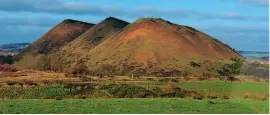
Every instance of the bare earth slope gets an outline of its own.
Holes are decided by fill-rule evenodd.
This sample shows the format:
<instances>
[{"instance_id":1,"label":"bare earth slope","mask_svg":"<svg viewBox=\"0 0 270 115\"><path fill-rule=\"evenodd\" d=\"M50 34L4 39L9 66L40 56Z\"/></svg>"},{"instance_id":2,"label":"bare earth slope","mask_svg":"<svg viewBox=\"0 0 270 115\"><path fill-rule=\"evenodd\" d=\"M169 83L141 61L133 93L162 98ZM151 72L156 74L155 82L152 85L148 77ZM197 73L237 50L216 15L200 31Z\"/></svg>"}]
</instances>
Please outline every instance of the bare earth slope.
<instances>
[{"instance_id":1,"label":"bare earth slope","mask_svg":"<svg viewBox=\"0 0 270 115\"><path fill-rule=\"evenodd\" d=\"M193 61L200 62L204 62L208 60L228 60L232 57L242 58L228 46L213 38L207 35L189 27L174 24L170 22L161 19L147 18L142 18L127 26L122 30L105 41L93 49L80 59L88 68L90 73L95 74L95 73L108 74L126 75L135 74L146 75L157 74L167 72L176 74L180 74L188 66L189 62Z\"/></svg>"},{"instance_id":2,"label":"bare earth slope","mask_svg":"<svg viewBox=\"0 0 270 115\"><path fill-rule=\"evenodd\" d=\"M75 62L76 58L80 58L79 57L84 55L92 49L104 41L109 37L122 29L127 25L129 24L129 23L119 19L117 19L113 17L109 17L107 18L90 29L83 34L67 45L61 49L59 53L57 54L59 55L58 57L62 59L65 66L69 66L71 64Z\"/></svg>"},{"instance_id":3,"label":"bare earth slope","mask_svg":"<svg viewBox=\"0 0 270 115\"><path fill-rule=\"evenodd\" d=\"M57 25L46 33L40 38L36 41L30 45L21 53L17 56L18 61L16 64L17 67L21 69L24 68L35 68L42 66L46 66L45 62L42 65L42 61L46 58L48 58L48 55L52 54L56 52L62 47L69 43L82 34L87 30L95 25L84 22L68 19Z\"/></svg>"}]
</instances>

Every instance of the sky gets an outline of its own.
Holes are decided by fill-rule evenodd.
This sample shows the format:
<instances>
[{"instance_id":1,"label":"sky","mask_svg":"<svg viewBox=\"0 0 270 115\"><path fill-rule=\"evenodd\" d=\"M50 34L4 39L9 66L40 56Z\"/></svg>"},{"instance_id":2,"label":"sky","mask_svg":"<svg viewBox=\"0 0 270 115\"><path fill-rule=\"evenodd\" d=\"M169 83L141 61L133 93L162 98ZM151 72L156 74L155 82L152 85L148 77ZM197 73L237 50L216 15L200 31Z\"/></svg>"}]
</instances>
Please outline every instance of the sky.
<instances>
[{"instance_id":1,"label":"sky","mask_svg":"<svg viewBox=\"0 0 270 115\"><path fill-rule=\"evenodd\" d=\"M181 25L187 25L195 28L229 45L236 50L253 51L268 51L269 43L269 8L268 0L0 0L0 26L3 28L0 32L0 44L26 42L32 42L36 40L57 24L66 19L73 19L93 23L97 23L110 16L122 19L131 22L143 17L161 18Z\"/></svg>"}]
</instances>

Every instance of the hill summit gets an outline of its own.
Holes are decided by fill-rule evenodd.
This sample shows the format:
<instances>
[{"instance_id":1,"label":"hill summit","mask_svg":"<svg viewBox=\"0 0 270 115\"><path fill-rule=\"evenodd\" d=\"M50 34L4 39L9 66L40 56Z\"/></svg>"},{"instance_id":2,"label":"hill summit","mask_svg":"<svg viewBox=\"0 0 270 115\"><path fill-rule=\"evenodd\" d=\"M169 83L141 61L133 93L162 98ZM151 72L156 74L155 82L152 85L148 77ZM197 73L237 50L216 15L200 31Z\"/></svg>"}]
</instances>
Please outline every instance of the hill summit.
<instances>
[{"instance_id":1,"label":"hill summit","mask_svg":"<svg viewBox=\"0 0 270 115\"><path fill-rule=\"evenodd\" d=\"M58 52L59 49L66 45L85 32L85 31L94 26L94 24L92 24L75 20L70 19L66 19L59 24L54 27L46 33L33 43L28 46L27 48L16 57L18 61L15 65L19 68L33 68L37 69L41 66L45 66L48 64L44 64L44 60L48 58L48 55Z\"/></svg>"}]
</instances>

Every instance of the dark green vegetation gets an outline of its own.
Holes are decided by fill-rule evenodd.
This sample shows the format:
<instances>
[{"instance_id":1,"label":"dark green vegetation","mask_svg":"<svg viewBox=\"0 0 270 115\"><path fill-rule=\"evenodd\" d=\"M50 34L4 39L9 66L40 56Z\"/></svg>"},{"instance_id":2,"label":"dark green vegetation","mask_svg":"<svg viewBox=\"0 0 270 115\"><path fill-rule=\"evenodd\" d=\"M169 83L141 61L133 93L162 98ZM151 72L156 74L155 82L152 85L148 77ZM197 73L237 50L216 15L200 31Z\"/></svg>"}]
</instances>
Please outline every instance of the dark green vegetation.
<instances>
[{"instance_id":1,"label":"dark green vegetation","mask_svg":"<svg viewBox=\"0 0 270 115\"><path fill-rule=\"evenodd\" d=\"M196 92L183 89L180 88L176 86L168 85L167 85L163 87L156 87L153 89L149 89L145 87L136 85L119 84L115 84L101 85L97 86L96 84L75 84L70 83L60 86L61 85L53 86L47 86L25 87L4 87L0 88L0 95L1 99L41 99L74 98L98 98L102 97L119 98L135 98L158 97L179 97L183 98L186 97L197 98L198 96L203 97L203 96ZM8 82L7 85L14 85L17 83L12 82Z\"/></svg>"},{"instance_id":2,"label":"dark green vegetation","mask_svg":"<svg viewBox=\"0 0 270 115\"><path fill-rule=\"evenodd\" d=\"M13 64L14 62L13 56L12 56L8 55L10 56L0 56L0 64L4 64L5 63L9 64Z\"/></svg>"},{"instance_id":3,"label":"dark green vegetation","mask_svg":"<svg viewBox=\"0 0 270 115\"><path fill-rule=\"evenodd\" d=\"M182 86L183 88L190 89L196 91L205 95L215 95L232 97L239 98L245 98L245 96L258 95L256 96L268 97L269 91L269 85L268 83L264 83L246 82L184 82L180 84L180 88Z\"/></svg>"},{"instance_id":4,"label":"dark green vegetation","mask_svg":"<svg viewBox=\"0 0 270 115\"><path fill-rule=\"evenodd\" d=\"M218 70L218 73L223 76L236 75L242 74L241 73L242 66L244 62L245 61L236 58L232 58L230 59L234 62L230 64L225 64L222 69Z\"/></svg>"},{"instance_id":5,"label":"dark green vegetation","mask_svg":"<svg viewBox=\"0 0 270 115\"><path fill-rule=\"evenodd\" d=\"M255 76L257 77L264 78L268 79L269 77L269 64L262 64L258 62L251 62L234 58L232 58L233 63L222 65L224 66L216 71L222 76L229 76L242 75Z\"/></svg>"},{"instance_id":6,"label":"dark green vegetation","mask_svg":"<svg viewBox=\"0 0 270 115\"><path fill-rule=\"evenodd\" d=\"M184 26L187 28L196 32L201 32L199 31L198 30L194 28L189 26Z\"/></svg>"},{"instance_id":7,"label":"dark green vegetation","mask_svg":"<svg viewBox=\"0 0 270 115\"><path fill-rule=\"evenodd\" d=\"M108 82L104 84L86 83L68 83L58 82L58 85L40 86L38 84L28 81L30 82L25 81L25 83L15 82L7 82L5 86L0 87L0 98L3 99L54 99L58 97L63 98L98 98L102 97L107 98L148 98L159 97L166 98L164 97L189 98L198 99L229 98L246 98L263 100L267 100L269 95L269 83L257 83L251 82L247 83L229 82L176 82L179 80L173 79L155 81L151 80L147 82L130 82L129 84L121 83L116 83Z\"/></svg>"},{"instance_id":8,"label":"dark green vegetation","mask_svg":"<svg viewBox=\"0 0 270 115\"><path fill-rule=\"evenodd\" d=\"M68 89L61 87L63 86L41 86L39 87L26 87L28 88L16 87L0 88L0 98L3 99L54 99L58 97L56 96L61 96L71 94L75 91L73 90ZM12 84L12 82L8 83L11 84Z\"/></svg>"},{"instance_id":9,"label":"dark green vegetation","mask_svg":"<svg viewBox=\"0 0 270 115\"><path fill-rule=\"evenodd\" d=\"M123 99L89 99L83 100L75 99L53 100L4 100L0 101L0 112L5 114L9 113L18 114L35 114L33 113L46 114L52 113L57 114L58 113L65 114L79 114L77 113L83 114L100 113L121 114L125 113L128 114L135 113L137 114L142 113L147 114L160 113L164 114L175 113L182 114L186 113L193 114L200 113L215 114L217 113L222 114L226 114L232 113L236 114L247 113L262 113L266 114L270 112L268 106L269 106L268 101L246 100L241 99L223 100L218 99L214 100L204 100L182 99L162 99L131 99L125 98Z\"/></svg>"}]
</instances>

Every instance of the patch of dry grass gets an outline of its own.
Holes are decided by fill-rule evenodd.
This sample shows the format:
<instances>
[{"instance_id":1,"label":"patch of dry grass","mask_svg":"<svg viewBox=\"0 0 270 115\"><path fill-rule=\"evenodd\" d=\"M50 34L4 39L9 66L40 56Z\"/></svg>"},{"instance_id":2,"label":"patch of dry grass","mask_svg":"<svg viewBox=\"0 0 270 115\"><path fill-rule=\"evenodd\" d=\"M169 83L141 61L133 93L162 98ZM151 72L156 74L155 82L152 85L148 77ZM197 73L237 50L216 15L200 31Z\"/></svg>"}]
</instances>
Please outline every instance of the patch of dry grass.
<instances>
[{"instance_id":1,"label":"patch of dry grass","mask_svg":"<svg viewBox=\"0 0 270 115\"><path fill-rule=\"evenodd\" d=\"M65 77L64 74L60 73L51 72L47 72L34 70L23 70L21 71L15 72L11 73L13 72L4 73L0 73L0 83L4 83L9 81L20 82L26 81L26 80L34 82L45 82L43 81L52 82L60 81L73 82L80 81L80 79L79 78Z\"/></svg>"}]
</instances>

